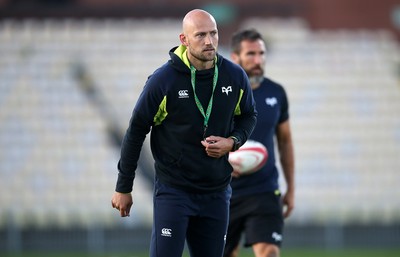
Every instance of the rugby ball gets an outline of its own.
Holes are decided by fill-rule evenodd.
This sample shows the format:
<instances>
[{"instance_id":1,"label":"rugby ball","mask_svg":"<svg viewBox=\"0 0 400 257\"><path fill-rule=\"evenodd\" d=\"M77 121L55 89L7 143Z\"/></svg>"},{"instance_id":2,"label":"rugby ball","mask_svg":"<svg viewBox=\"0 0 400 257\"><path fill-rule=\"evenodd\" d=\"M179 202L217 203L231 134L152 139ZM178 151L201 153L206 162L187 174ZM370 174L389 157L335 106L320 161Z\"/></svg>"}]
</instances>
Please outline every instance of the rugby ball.
<instances>
[{"instance_id":1,"label":"rugby ball","mask_svg":"<svg viewBox=\"0 0 400 257\"><path fill-rule=\"evenodd\" d=\"M268 152L266 148L262 143L252 140L247 140L245 144L241 146L238 150L234 152L230 152L228 160L235 171L240 173L241 175L250 174L257 171L264 166L267 161L268 157Z\"/></svg>"}]
</instances>

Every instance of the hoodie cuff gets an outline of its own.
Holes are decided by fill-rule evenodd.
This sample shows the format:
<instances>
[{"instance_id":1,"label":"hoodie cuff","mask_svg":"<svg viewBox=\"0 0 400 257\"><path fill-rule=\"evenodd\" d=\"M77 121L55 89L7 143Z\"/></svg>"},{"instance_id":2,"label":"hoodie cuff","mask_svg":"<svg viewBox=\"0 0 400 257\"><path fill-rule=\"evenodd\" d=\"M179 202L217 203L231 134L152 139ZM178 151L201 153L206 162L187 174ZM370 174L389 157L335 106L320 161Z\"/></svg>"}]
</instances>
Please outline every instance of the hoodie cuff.
<instances>
[{"instance_id":1,"label":"hoodie cuff","mask_svg":"<svg viewBox=\"0 0 400 257\"><path fill-rule=\"evenodd\" d=\"M115 191L121 193L128 193L132 192L133 186L133 178L128 178L120 173L118 175L117 184L116 182L116 187Z\"/></svg>"}]
</instances>

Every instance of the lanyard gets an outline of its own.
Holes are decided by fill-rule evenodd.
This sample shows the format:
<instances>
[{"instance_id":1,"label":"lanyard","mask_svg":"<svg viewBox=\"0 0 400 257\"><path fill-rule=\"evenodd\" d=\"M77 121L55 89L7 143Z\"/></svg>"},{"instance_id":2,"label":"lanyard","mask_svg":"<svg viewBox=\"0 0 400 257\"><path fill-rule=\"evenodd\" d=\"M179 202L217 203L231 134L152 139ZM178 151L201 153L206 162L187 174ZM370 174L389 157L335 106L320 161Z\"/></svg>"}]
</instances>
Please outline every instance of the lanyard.
<instances>
[{"instance_id":1,"label":"lanyard","mask_svg":"<svg viewBox=\"0 0 400 257\"><path fill-rule=\"evenodd\" d=\"M191 72L191 81L192 87L194 92L195 102L199 110L203 116L204 118L204 129L206 130L208 126L208 123L212 108L213 102L213 98L218 78L218 70L217 65L215 62L214 69L214 73L213 80L212 84L213 84L212 94L210 98L206 112L204 112L204 109L196 94L195 85L196 74L196 70L192 65L190 66Z\"/></svg>"}]
</instances>

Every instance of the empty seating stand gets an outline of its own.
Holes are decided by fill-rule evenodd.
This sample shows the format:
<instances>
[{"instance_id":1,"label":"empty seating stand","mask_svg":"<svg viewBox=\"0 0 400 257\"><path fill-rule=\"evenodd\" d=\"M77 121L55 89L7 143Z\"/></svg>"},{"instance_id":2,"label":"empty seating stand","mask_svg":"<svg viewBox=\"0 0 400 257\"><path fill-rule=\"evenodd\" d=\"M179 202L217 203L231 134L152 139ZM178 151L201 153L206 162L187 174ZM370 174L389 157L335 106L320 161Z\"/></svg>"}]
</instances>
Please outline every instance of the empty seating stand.
<instances>
[{"instance_id":1,"label":"empty seating stand","mask_svg":"<svg viewBox=\"0 0 400 257\"><path fill-rule=\"evenodd\" d=\"M32 226L44 227L49 226L67 227L72 225L85 226L100 224L104 226L150 224L152 211L151 188L139 170L134 189L135 203L133 210L135 218L125 223L111 207L110 199L115 186L119 148L110 138L109 128L111 124L120 136L126 128L135 102L148 76L168 59L168 50L179 44L180 20L95 20L3 20L0 25L0 228L11 223L21 227ZM303 20L253 19L245 22L242 27L255 27L263 33L268 42L266 75L283 84L287 90L290 101L290 111L296 155L297 206L290 222L389 222L400 219L400 189L396 184L400 179L400 90L397 70L399 63L399 45L387 31L311 31Z\"/></svg>"}]
</instances>

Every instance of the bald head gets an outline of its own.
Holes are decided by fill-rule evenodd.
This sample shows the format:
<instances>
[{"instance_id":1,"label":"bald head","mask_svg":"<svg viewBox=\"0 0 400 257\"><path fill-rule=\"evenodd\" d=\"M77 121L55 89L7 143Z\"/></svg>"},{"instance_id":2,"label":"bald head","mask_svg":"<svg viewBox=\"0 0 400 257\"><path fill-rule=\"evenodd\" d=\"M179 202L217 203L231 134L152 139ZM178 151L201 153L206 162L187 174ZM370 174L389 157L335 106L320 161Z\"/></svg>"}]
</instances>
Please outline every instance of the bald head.
<instances>
[{"instance_id":1,"label":"bald head","mask_svg":"<svg viewBox=\"0 0 400 257\"><path fill-rule=\"evenodd\" d=\"M195 9L187 13L183 19L182 26L182 30L184 34L185 34L191 31L192 29L201 25L204 23L212 23L216 26L216 22L213 16L207 12L203 10L199 9Z\"/></svg>"}]
</instances>

